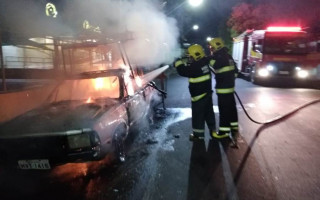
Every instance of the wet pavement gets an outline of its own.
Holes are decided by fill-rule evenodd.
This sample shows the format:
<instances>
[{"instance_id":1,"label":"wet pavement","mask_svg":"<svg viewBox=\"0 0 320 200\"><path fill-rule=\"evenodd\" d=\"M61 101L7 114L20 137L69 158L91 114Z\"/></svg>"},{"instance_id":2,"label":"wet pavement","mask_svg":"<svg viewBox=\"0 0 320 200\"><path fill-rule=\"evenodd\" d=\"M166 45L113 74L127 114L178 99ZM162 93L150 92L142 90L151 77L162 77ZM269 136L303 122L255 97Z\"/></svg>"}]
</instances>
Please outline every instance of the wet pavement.
<instances>
[{"instance_id":1,"label":"wet pavement","mask_svg":"<svg viewBox=\"0 0 320 200\"><path fill-rule=\"evenodd\" d=\"M318 145L319 139L317 132L319 125L319 119L312 117L312 113L319 110L318 104L307 108L286 121L275 126L259 126L249 121L244 115L243 111L239 107L241 141L238 149L231 148L226 142L219 142L210 140L207 129L205 140L198 142L190 142L188 136L191 131L191 116L190 101L187 86L188 80L173 76L167 86L180 86L168 89L167 108L165 113L160 113L152 124L145 123L132 130L127 142L127 161L122 164L116 164L112 162L112 157L108 156L102 161L86 163L67 164L57 167L50 171L29 171L13 170L5 171L0 168L0 199L61 199L142 200L175 199L179 200L218 199L238 199L253 200L262 199L271 200L300 199L309 200L314 199L320 194L318 169L320 163L316 156L319 151ZM241 96L250 114L259 119L270 118L293 109L294 107L320 96L319 91L313 90L260 88L240 80ZM261 107L255 99L263 95ZM307 137L301 137L301 133L308 128L308 133ZM266 104L268 97L274 99ZM285 103L293 99L291 104ZM215 110L217 117L219 111ZM214 96L214 105L216 100Z\"/></svg>"},{"instance_id":2,"label":"wet pavement","mask_svg":"<svg viewBox=\"0 0 320 200\"><path fill-rule=\"evenodd\" d=\"M210 140L207 135L205 141L189 142L188 137L190 126L191 108L167 108L164 114L150 125L146 124L133 132L127 145L127 159L125 163L116 165L112 162L112 157L108 156L102 161L84 163L68 164L56 167L51 171L24 171L18 170L1 172L0 191L2 199L119 199L217 199L238 199L238 193L242 191L244 197L250 191L250 198L244 199L274 199L274 195L267 193L268 189L263 182L254 182L255 188L259 186L259 193L253 196L252 188L247 186L251 177L243 177L243 169L248 175L252 172L262 174L255 168L255 161L249 156L243 166L249 165L255 169L251 171L245 167L241 168L230 168L227 156L233 165L239 165L239 157L243 157L239 151L230 148L228 143L220 143ZM237 175L233 181L231 169ZM239 147L245 149L247 148L243 142ZM265 194L260 192L265 190ZM238 184L242 186L237 188Z\"/></svg>"},{"instance_id":3,"label":"wet pavement","mask_svg":"<svg viewBox=\"0 0 320 200\"><path fill-rule=\"evenodd\" d=\"M104 160L87 163L72 163L63 165L56 167L50 171L22 170L7 170L1 169L0 174L0 193L1 199L79 199L150 199L147 197L150 192L150 187L161 174L156 172L162 167L158 160L161 155L160 151L169 152L175 150L173 146L175 140L179 140L181 136L168 133L167 129L176 122L190 117L190 110L185 113L174 110L168 110L159 117L150 125L146 123L132 131L127 143L127 158L125 163L119 164L115 164L111 156L107 156Z\"/></svg>"}]
</instances>

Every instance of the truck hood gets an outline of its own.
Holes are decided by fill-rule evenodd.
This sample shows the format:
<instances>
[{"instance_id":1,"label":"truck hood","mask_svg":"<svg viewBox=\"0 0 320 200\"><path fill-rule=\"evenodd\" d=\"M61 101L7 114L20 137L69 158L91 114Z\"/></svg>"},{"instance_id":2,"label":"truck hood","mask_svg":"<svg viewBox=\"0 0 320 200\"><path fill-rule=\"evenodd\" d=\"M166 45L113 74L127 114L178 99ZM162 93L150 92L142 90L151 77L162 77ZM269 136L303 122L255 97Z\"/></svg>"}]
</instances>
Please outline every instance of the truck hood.
<instances>
[{"instance_id":1,"label":"truck hood","mask_svg":"<svg viewBox=\"0 0 320 200\"><path fill-rule=\"evenodd\" d=\"M77 130L85 128L92 128L94 123L101 115L109 110L111 106L117 104L119 101L112 99L108 99L103 101L91 103L86 103L78 101L66 101L55 103L32 110L12 120L5 123L0 126L0 138L20 137L34 135L39 134L39 135L43 134L48 135L48 133L59 132L64 132L72 130Z\"/></svg>"}]
</instances>

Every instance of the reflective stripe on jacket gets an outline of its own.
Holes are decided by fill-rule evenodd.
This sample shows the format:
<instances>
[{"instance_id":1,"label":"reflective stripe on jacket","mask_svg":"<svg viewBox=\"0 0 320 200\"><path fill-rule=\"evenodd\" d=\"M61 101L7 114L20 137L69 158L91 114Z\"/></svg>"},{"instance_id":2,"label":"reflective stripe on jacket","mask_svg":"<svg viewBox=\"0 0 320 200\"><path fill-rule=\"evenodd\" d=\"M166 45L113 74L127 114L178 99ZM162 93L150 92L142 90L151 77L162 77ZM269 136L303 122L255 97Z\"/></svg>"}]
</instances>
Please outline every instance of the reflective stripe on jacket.
<instances>
[{"instance_id":1,"label":"reflective stripe on jacket","mask_svg":"<svg viewBox=\"0 0 320 200\"><path fill-rule=\"evenodd\" d=\"M223 48L214 53L215 54L211 57L214 61L215 62L210 62L210 65L213 64L212 66L215 72L216 86L217 94L219 91L221 95L222 94L230 93L234 92L235 83L235 79L237 72L236 66L234 61L231 55L229 55L226 48ZM225 90L220 90L223 89Z\"/></svg>"},{"instance_id":2,"label":"reflective stripe on jacket","mask_svg":"<svg viewBox=\"0 0 320 200\"><path fill-rule=\"evenodd\" d=\"M207 93L203 93L203 94L197 96L191 97L192 102L193 102L197 101L201 99L205 96L206 96Z\"/></svg>"},{"instance_id":3,"label":"reflective stripe on jacket","mask_svg":"<svg viewBox=\"0 0 320 200\"><path fill-rule=\"evenodd\" d=\"M175 63L175 67L180 67L178 66L185 64L181 61L183 60L177 60Z\"/></svg>"},{"instance_id":4,"label":"reflective stripe on jacket","mask_svg":"<svg viewBox=\"0 0 320 200\"><path fill-rule=\"evenodd\" d=\"M234 91L234 88L216 88L216 93L219 94L227 94L234 93L235 89Z\"/></svg>"},{"instance_id":5,"label":"reflective stripe on jacket","mask_svg":"<svg viewBox=\"0 0 320 200\"><path fill-rule=\"evenodd\" d=\"M195 78L189 78L189 82L192 83L199 83L204 81L211 80L211 78L210 74L206 74L206 75Z\"/></svg>"},{"instance_id":6,"label":"reflective stripe on jacket","mask_svg":"<svg viewBox=\"0 0 320 200\"><path fill-rule=\"evenodd\" d=\"M211 72L208 65L209 65L210 60L208 57L204 57L204 58L187 65L182 61L181 60L177 60L174 64L175 67L179 75L190 78L189 79L189 91L192 98L192 102L198 101L198 100L202 99L205 95L209 93L210 93L211 95L212 91Z\"/></svg>"},{"instance_id":7,"label":"reflective stripe on jacket","mask_svg":"<svg viewBox=\"0 0 320 200\"><path fill-rule=\"evenodd\" d=\"M218 73L222 73L231 71L235 70L235 66L226 66L219 69L216 69L215 72Z\"/></svg>"}]
</instances>

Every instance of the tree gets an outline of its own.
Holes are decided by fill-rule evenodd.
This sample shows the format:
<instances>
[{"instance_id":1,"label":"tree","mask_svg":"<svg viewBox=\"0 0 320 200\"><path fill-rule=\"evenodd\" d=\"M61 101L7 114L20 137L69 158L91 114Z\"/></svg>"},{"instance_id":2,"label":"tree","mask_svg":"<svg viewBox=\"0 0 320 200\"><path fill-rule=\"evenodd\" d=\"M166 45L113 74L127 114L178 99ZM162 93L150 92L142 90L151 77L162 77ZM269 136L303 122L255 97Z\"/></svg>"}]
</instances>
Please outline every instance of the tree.
<instances>
[{"instance_id":1,"label":"tree","mask_svg":"<svg viewBox=\"0 0 320 200\"><path fill-rule=\"evenodd\" d=\"M231 15L227 22L227 25L231 28L231 32L236 32L234 33L238 34L248 29L264 29L268 23L269 24L272 21L273 17L270 13L274 9L272 5L268 4L260 4L256 6L252 4L245 3L241 3L234 7L233 7Z\"/></svg>"},{"instance_id":2,"label":"tree","mask_svg":"<svg viewBox=\"0 0 320 200\"><path fill-rule=\"evenodd\" d=\"M307 0L309 1L293 0L288 1L286 0L269 0L268 3L260 3L264 0L257 1L254 3L256 4L242 3L237 5L232 8L232 11L227 23L227 24L231 29L231 33L235 32L236 35L248 29L264 29L268 26L272 25L275 26L279 25L280 26L293 26L310 27L310 31L314 29L314 27L318 27L320 14L319 15L320 0Z\"/></svg>"}]
</instances>

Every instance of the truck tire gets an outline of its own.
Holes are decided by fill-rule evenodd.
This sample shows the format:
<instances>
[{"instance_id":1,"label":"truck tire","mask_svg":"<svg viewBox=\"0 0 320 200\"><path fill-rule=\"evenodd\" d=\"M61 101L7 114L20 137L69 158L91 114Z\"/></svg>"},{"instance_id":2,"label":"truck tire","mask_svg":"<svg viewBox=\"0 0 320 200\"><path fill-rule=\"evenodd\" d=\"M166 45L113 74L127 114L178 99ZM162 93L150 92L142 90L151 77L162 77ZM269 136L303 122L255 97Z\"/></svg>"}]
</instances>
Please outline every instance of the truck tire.
<instances>
[{"instance_id":1,"label":"truck tire","mask_svg":"<svg viewBox=\"0 0 320 200\"><path fill-rule=\"evenodd\" d=\"M252 66L250 73L250 82L252 82L254 84L258 84L258 79L257 79L255 71L256 71L255 68L255 66Z\"/></svg>"},{"instance_id":2,"label":"truck tire","mask_svg":"<svg viewBox=\"0 0 320 200\"><path fill-rule=\"evenodd\" d=\"M113 142L114 155L116 163L121 163L125 162L126 157L125 150L125 137L127 134L126 132L127 130L125 126L125 124L123 127L121 126L117 128L114 134L112 144Z\"/></svg>"}]
</instances>

